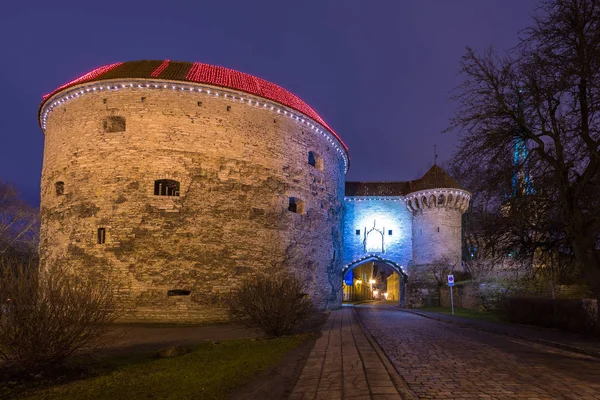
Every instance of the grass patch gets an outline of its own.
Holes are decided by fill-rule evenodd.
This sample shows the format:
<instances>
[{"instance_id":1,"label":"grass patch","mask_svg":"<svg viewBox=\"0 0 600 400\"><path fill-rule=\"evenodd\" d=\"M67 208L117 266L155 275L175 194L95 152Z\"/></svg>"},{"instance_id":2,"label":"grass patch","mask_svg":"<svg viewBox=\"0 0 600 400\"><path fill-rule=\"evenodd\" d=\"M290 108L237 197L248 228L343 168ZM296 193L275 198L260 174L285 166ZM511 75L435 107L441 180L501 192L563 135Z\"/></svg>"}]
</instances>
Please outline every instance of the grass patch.
<instances>
[{"instance_id":1,"label":"grass patch","mask_svg":"<svg viewBox=\"0 0 600 400\"><path fill-rule=\"evenodd\" d=\"M206 343L190 347L191 353L174 358L156 359L150 354L113 357L102 361L101 365L87 378L65 384L27 392L20 398L33 400L42 399L112 399L221 399L225 398L235 390L248 382L260 372L280 361L287 352L299 345L311 335L298 335L272 339L248 339L227 341L218 343Z\"/></svg>"},{"instance_id":2,"label":"grass patch","mask_svg":"<svg viewBox=\"0 0 600 400\"><path fill-rule=\"evenodd\" d=\"M474 310L473 309L455 308L454 316L465 318L481 320L489 322L502 323L506 323L506 319L505 321L500 314L486 311ZM419 310L444 314L452 315L452 311L451 308L437 307L428 307L415 310L417 311Z\"/></svg>"}]
</instances>

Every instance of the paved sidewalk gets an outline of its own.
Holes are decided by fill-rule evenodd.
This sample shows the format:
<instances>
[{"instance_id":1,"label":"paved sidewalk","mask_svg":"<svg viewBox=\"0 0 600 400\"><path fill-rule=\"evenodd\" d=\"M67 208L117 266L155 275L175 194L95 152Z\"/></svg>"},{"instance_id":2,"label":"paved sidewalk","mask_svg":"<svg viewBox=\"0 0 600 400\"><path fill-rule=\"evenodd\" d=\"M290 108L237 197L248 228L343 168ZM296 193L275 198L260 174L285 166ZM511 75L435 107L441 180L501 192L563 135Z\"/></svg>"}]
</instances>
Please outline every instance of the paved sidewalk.
<instances>
[{"instance_id":1,"label":"paved sidewalk","mask_svg":"<svg viewBox=\"0 0 600 400\"><path fill-rule=\"evenodd\" d=\"M588 335L580 335L568 332L543 328L532 327L524 325L508 323L504 324L460 317L435 312L423 311L416 309L402 309L394 305L393 308L430 318L443 322L453 323L461 326L480 330L486 332L505 335L525 340L548 345L574 352L600 358L600 338L594 338Z\"/></svg>"},{"instance_id":2,"label":"paved sidewalk","mask_svg":"<svg viewBox=\"0 0 600 400\"><path fill-rule=\"evenodd\" d=\"M353 307L343 307L342 309L332 311L322 331L322 335L317 341L309 357L298 381L289 399L294 400L345 399L366 400L409 399L413 398L408 391L402 378L398 375L389 361L368 333L363 332Z\"/></svg>"}]
</instances>

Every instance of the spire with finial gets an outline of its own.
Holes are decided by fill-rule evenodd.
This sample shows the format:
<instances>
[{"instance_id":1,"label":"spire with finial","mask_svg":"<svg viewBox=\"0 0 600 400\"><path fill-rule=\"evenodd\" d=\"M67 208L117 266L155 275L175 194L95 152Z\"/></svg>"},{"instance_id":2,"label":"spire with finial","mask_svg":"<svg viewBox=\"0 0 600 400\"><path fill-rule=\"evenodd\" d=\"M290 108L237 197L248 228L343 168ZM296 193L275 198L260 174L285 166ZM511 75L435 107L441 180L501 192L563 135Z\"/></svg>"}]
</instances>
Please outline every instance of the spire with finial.
<instances>
[{"instance_id":1,"label":"spire with finial","mask_svg":"<svg viewBox=\"0 0 600 400\"><path fill-rule=\"evenodd\" d=\"M438 155L436 150L436 146L434 143L434 165L437 165L437 161Z\"/></svg>"}]
</instances>

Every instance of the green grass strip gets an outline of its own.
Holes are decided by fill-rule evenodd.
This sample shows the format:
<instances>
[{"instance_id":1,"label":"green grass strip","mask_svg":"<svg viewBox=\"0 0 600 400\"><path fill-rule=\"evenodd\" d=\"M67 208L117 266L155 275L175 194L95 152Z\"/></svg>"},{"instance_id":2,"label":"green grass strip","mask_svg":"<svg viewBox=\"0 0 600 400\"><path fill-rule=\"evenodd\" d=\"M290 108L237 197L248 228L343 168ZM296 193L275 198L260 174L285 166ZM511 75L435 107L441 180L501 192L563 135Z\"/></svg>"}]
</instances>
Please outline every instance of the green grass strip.
<instances>
[{"instance_id":1,"label":"green grass strip","mask_svg":"<svg viewBox=\"0 0 600 400\"><path fill-rule=\"evenodd\" d=\"M29 393L26 399L84 399L88 400L149 399L224 399L235 390L248 382L261 371L279 362L287 352L298 346L306 339L308 335L300 335L273 339L224 341L218 344L207 343L191 347L191 352L182 356L163 359L155 359L150 355L137 355L117 357L108 360L104 363L104 370L97 376Z\"/></svg>"}]
</instances>

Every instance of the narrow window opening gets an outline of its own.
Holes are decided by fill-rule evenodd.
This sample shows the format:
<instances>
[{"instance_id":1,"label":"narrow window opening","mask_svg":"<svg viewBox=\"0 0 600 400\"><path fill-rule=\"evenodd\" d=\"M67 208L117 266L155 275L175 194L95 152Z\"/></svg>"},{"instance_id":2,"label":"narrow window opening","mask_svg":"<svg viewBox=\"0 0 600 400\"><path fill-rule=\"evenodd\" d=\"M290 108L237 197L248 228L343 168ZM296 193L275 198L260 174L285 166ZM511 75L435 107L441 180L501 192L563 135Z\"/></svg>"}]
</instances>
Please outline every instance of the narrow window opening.
<instances>
[{"instance_id":1,"label":"narrow window opening","mask_svg":"<svg viewBox=\"0 0 600 400\"><path fill-rule=\"evenodd\" d=\"M361 234L361 230L360 229L356 229L355 233L357 234L355 235L360 235Z\"/></svg>"},{"instance_id":2,"label":"narrow window opening","mask_svg":"<svg viewBox=\"0 0 600 400\"><path fill-rule=\"evenodd\" d=\"M57 197L58 196L60 196L64 194L64 182L60 181L59 181L55 183L55 188Z\"/></svg>"},{"instance_id":3,"label":"narrow window opening","mask_svg":"<svg viewBox=\"0 0 600 400\"><path fill-rule=\"evenodd\" d=\"M146 98L147 97L141 97L141 102L145 102Z\"/></svg>"},{"instance_id":4,"label":"narrow window opening","mask_svg":"<svg viewBox=\"0 0 600 400\"><path fill-rule=\"evenodd\" d=\"M438 226L437 228L437 232L439 233L440 232L440 228Z\"/></svg>"},{"instance_id":5,"label":"narrow window opening","mask_svg":"<svg viewBox=\"0 0 600 400\"><path fill-rule=\"evenodd\" d=\"M174 289L172 290L168 290L167 292L167 296L188 296L192 293L191 292L190 290L177 289Z\"/></svg>"},{"instance_id":6,"label":"narrow window opening","mask_svg":"<svg viewBox=\"0 0 600 400\"><path fill-rule=\"evenodd\" d=\"M312 151L309 151L308 156L308 163L319 170L323 171L323 159L316 153Z\"/></svg>"},{"instance_id":7,"label":"narrow window opening","mask_svg":"<svg viewBox=\"0 0 600 400\"><path fill-rule=\"evenodd\" d=\"M290 196L289 201L288 210L295 213L300 214L304 214L304 201L297 198L291 197Z\"/></svg>"},{"instance_id":8,"label":"narrow window opening","mask_svg":"<svg viewBox=\"0 0 600 400\"><path fill-rule=\"evenodd\" d=\"M226 109L227 111L231 111L231 106L227 106Z\"/></svg>"},{"instance_id":9,"label":"narrow window opening","mask_svg":"<svg viewBox=\"0 0 600 400\"><path fill-rule=\"evenodd\" d=\"M388 235L390 235L390 237L393 233L393 231L392 230L388 230Z\"/></svg>"},{"instance_id":10,"label":"narrow window opening","mask_svg":"<svg viewBox=\"0 0 600 400\"><path fill-rule=\"evenodd\" d=\"M202 102L201 101L197 101L197 105L198 107L202 106Z\"/></svg>"},{"instance_id":11,"label":"narrow window opening","mask_svg":"<svg viewBox=\"0 0 600 400\"><path fill-rule=\"evenodd\" d=\"M103 100L103 104L107 104L107 100L105 97Z\"/></svg>"},{"instance_id":12,"label":"narrow window opening","mask_svg":"<svg viewBox=\"0 0 600 400\"><path fill-rule=\"evenodd\" d=\"M100 244L105 244L106 232L105 228L98 228L97 233L97 243Z\"/></svg>"},{"instance_id":13,"label":"narrow window opening","mask_svg":"<svg viewBox=\"0 0 600 400\"><path fill-rule=\"evenodd\" d=\"M180 183L177 181L166 179L156 180L154 183L154 195L161 196L180 196Z\"/></svg>"},{"instance_id":14,"label":"narrow window opening","mask_svg":"<svg viewBox=\"0 0 600 400\"><path fill-rule=\"evenodd\" d=\"M120 116L110 116L103 120L103 126L104 132L109 133L120 132L124 132L126 129L126 121L124 117Z\"/></svg>"}]
</instances>

